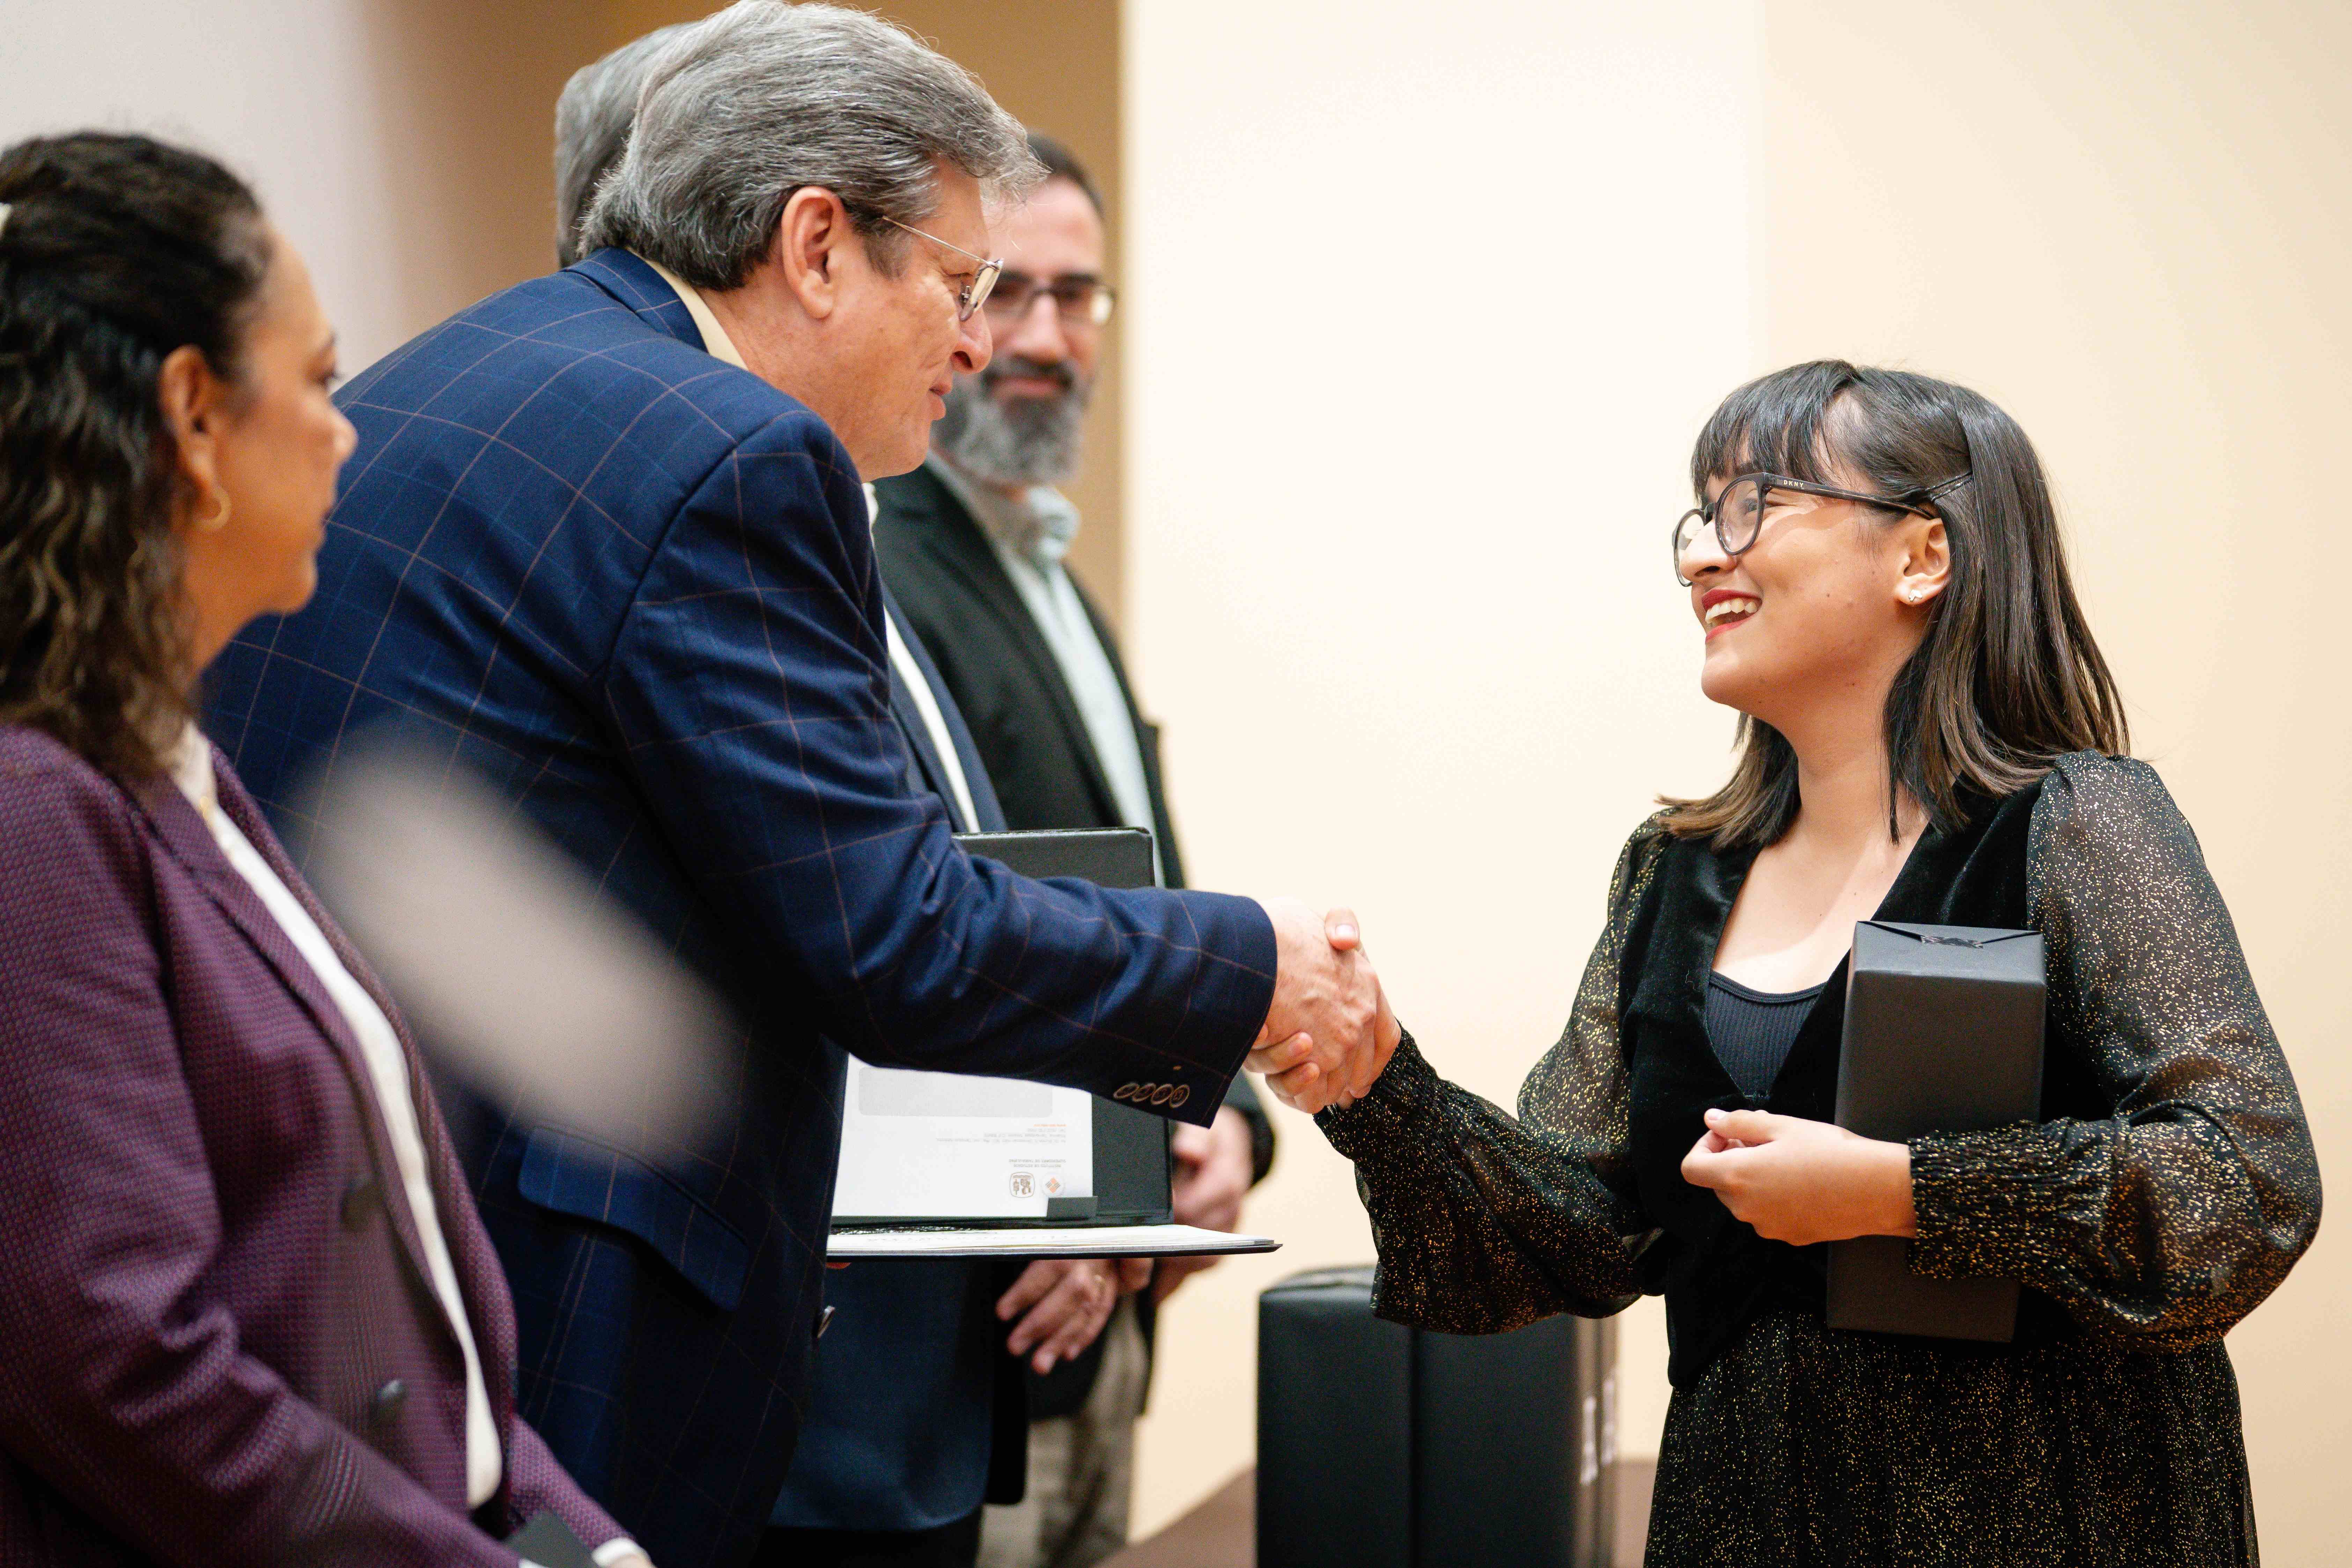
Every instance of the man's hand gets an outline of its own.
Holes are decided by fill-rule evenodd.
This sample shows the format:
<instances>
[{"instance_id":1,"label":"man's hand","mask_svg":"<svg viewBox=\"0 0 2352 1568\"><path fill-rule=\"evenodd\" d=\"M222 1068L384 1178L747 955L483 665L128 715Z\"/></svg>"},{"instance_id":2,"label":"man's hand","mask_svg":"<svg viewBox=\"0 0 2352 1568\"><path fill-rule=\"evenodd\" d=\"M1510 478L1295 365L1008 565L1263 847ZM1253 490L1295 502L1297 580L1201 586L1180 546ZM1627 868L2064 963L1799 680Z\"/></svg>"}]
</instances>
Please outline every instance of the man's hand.
<instances>
[{"instance_id":1,"label":"man's hand","mask_svg":"<svg viewBox=\"0 0 2352 1568\"><path fill-rule=\"evenodd\" d=\"M1706 1129L1680 1166L1686 1182L1714 1190L1732 1214L1767 1238L1801 1246L1872 1235L1907 1237L1916 1235L1907 1145L1868 1140L1832 1124L1759 1111L1706 1110Z\"/></svg>"},{"instance_id":2,"label":"man's hand","mask_svg":"<svg viewBox=\"0 0 2352 1568\"><path fill-rule=\"evenodd\" d=\"M1019 1319L1008 1340L1008 1349L1016 1355L1028 1354L1033 1369L1041 1375L1088 1347L1103 1330L1118 1298L1140 1289L1150 1278L1150 1258L1043 1259L1032 1262L997 1303L996 1312L1001 1321Z\"/></svg>"},{"instance_id":3,"label":"man's hand","mask_svg":"<svg viewBox=\"0 0 2352 1568\"><path fill-rule=\"evenodd\" d=\"M1284 1103L1311 1113L1338 1100L1349 1101L1370 1089L1394 1049L1400 1035L1369 961L1362 952L1354 915L1340 909L1319 920L1308 907L1294 900L1275 900L1263 904L1274 928L1277 949L1277 972L1273 1003L1248 1062Z\"/></svg>"},{"instance_id":4,"label":"man's hand","mask_svg":"<svg viewBox=\"0 0 2352 1568\"><path fill-rule=\"evenodd\" d=\"M1242 1203L1254 1175L1253 1142L1248 1120L1231 1106L1221 1108L1212 1126L1205 1129L1181 1122L1174 1125L1171 1150L1178 1163L1172 1184L1172 1215L1177 1223L1227 1233L1239 1227ZM1176 1256L1161 1258L1152 1282L1154 1302L1164 1300L1187 1277L1222 1262L1221 1258Z\"/></svg>"}]
</instances>

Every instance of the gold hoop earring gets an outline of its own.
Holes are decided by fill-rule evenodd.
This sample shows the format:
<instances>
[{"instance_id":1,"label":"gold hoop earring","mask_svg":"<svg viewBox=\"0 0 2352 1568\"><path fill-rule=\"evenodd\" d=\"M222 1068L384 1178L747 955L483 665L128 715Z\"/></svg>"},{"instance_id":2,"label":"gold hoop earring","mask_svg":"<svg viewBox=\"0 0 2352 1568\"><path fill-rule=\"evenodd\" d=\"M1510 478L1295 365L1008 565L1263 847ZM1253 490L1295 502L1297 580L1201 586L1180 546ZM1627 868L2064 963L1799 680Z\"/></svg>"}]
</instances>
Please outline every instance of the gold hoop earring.
<instances>
[{"instance_id":1,"label":"gold hoop earring","mask_svg":"<svg viewBox=\"0 0 2352 1568\"><path fill-rule=\"evenodd\" d=\"M218 498L218 509L212 516L196 518L195 525L201 531L217 532L227 525L232 510L231 498L224 488L215 487L211 493Z\"/></svg>"}]
</instances>

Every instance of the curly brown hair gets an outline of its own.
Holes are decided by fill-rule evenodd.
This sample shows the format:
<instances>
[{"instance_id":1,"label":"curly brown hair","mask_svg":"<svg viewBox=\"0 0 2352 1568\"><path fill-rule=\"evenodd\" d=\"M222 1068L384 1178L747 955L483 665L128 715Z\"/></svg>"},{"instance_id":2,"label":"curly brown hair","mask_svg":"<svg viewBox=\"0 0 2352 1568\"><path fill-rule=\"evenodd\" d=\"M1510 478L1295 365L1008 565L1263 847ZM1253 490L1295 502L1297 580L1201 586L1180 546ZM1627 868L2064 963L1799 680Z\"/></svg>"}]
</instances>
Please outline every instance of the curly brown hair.
<instances>
[{"instance_id":1,"label":"curly brown hair","mask_svg":"<svg viewBox=\"0 0 2352 1568\"><path fill-rule=\"evenodd\" d=\"M160 367L175 349L192 344L219 376L238 379L241 344L269 266L269 239L260 206L249 188L214 160L141 136L89 132L21 142L0 153L0 201L12 208L0 231L0 721L42 729L102 770L134 779L158 774L193 712L194 698L174 523L184 498L174 438L159 401Z\"/></svg>"}]
</instances>

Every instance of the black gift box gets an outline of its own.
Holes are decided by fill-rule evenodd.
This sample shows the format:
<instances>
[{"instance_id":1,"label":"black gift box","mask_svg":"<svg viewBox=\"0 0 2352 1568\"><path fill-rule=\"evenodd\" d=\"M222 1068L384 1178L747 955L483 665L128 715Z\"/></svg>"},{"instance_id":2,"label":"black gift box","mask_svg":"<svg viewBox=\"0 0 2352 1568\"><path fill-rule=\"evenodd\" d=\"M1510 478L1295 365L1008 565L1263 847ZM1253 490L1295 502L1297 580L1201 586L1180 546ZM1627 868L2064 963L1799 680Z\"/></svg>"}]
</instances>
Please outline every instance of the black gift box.
<instances>
[{"instance_id":1,"label":"black gift box","mask_svg":"<svg viewBox=\"0 0 2352 1568\"><path fill-rule=\"evenodd\" d=\"M1835 1121L1864 1137L1903 1143L1926 1133L1967 1131L2037 1119L2041 1091L2045 994L2043 942L2038 931L1864 921L1857 924L1850 964ZM1910 1270L1906 1238L1870 1236L1835 1243L1830 1248L1826 1321L1830 1328L2005 1342L2014 1335L2020 1283L2010 1279L1930 1280Z\"/></svg>"}]
</instances>

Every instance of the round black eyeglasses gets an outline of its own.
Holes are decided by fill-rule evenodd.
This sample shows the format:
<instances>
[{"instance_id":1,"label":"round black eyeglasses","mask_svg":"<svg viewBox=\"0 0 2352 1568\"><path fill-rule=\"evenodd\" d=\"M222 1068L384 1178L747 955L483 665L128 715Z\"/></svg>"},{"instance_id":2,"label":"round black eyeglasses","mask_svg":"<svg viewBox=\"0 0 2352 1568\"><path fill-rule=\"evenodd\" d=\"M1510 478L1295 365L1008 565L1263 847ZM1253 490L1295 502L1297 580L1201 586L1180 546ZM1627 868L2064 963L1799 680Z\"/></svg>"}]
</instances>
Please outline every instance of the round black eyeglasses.
<instances>
[{"instance_id":1,"label":"round black eyeglasses","mask_svg":"<svg viewBox=\"0 0 2352 1568\"><path fill-rule=\"evenodd\" d=\"M1853 491L1771 473L1760 472L1741 475L1729 481L1713 500L1689 510L1677 520L1672 539L1676 583L1688 587L1693 580L1683 572L1683 563L1697 542L1701 530L1712 525L1724 556L1735 560L1755 546L1772 492L1788 492L1854 502L1886 510L1929 518L1937 516L1931 504L1962 485L1969 476L1963 474L1899 498Z\"/></svg>"}]
</instances>

